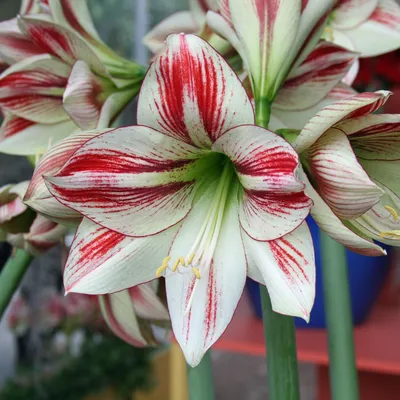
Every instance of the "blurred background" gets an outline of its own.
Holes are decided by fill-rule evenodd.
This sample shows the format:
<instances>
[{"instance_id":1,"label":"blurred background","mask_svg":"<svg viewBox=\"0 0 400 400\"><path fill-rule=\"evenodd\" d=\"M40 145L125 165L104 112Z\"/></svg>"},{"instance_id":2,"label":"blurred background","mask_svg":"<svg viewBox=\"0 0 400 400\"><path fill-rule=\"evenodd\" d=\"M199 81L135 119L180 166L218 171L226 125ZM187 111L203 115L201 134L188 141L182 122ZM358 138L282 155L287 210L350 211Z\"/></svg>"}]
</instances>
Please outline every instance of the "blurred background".
<instances>
[{"instance_id":1,"label":"blurred background","mask_svg":"<svg viewBox=\"0 0 400 400\"><path fill-rule=\"evenodd\" d=\"M66 252L60 247L35 260L0 327L0 400L110 400L125 399L148 400L185 400L185 367L177 352L168 349L152 350L135 349L109 334L95 302L86 296L70 295L66 297L62 296L61 264ZM380 259L369 259L348 253L354 320L356 327L356 343L361 382L374 380L375 385L390 385L391 378L400 380L400 277L397 254L391 250L389 257ZM250 281L233 325L212 354L217 400L267 400L266 369L263 353L258 287ZM175 11L188 9L188 0L89 0L90 9L101 36L112 48L124 56L146 65L148 54L140 40L150 28ZM329 400L326 396L327 377L325 324L322 297L322 285L318 268L317 299L309 327L297 320L299 328L300 375L302 400ZM400 68L398 52L361 62L361 69L355 85L358 90L390 89L400 96ZM0 185L30 179L33 167L22 157L13 157L0 154ZM18 0L0 0L0 20L15 17L20 5ZM134 123L135 107L133 103L122 118L124 123ZM395 95L385 108L389 112L400 112L399 101ZM0 249L0 265L7 259L10 249L3 245ZM317 227L309 220L317 245L317 262L319 263ZM381 343L372 354L371 349L377 341ZM384 400L400 399L400 390L395 396Z\"/></svg>"}]
</instances>

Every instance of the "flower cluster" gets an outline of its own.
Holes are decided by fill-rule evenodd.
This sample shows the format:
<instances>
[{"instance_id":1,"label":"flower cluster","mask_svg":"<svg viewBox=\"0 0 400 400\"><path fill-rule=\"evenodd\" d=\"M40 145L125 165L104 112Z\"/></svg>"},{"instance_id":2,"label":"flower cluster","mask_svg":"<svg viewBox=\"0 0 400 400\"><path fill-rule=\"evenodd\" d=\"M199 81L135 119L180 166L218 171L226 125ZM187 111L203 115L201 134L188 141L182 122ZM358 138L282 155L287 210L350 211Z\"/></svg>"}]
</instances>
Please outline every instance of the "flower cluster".
<instances>
[{"instance_id":1,"label":"flower cluster","mask_svg":"<svg viewBox=\"0 0 400 400\"><path fill-rule=\"evenodd\" d=\"M386 254L376 241L397 246L400 242L400 190L397 165L400 158L400 115L374 114L388 99L390 92L358 93L351 87L357 72L358 59L400 48L400 9L394 0L250 0L191 1L191 11L174 14L155 28L143 40L154 54L145 77L143 68L116 55L100 40L91 21L85 1L78 0L25 1L19 19L6 22L0 29L0 55L9 66L0 77L0 106L5 116L0 139L0 152L36 156L37 166L22 201L15 188L7 202L11 218L29 211L28 206L56 226L78 226L64 270L65 291L99 296L102 311L113 332L135 346L156 343L151 326L168 327L170 315L173 332L191 366L195 366L222 334L232 318L248 276L267 287L274 311L308 320L315 296L315 265L312 239L305 219L310 213L322 230L354 252L376 256ZM111 127L113 119L139 91L136 126Z\"/></svg>"}]
</instances>

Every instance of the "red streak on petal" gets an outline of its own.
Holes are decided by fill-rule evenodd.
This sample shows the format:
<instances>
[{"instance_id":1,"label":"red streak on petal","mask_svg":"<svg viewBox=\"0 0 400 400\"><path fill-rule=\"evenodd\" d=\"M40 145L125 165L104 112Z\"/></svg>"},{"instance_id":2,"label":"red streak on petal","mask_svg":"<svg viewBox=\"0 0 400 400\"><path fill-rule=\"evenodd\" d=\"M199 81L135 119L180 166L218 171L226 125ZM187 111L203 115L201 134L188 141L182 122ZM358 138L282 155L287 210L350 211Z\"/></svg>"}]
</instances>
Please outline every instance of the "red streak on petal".
<instances>
[{"instance_id":1,"label":"red streak on petal","mask_svg":"<svg viewBox=\"0 0 400 400\"><path fill-rule=\"evenodd\" d=\"M92 37L85 29L81 24L76 14L73 9L72 4L71 6L70 0L60 0L60 1L64 16L73 29L80 33L84 38L90 41L92 41Z\"/></svg>"},{"instance_id":2,"label":"red streak on petal","mask_svg":"<svg viewBox=\"0 0 400 400\"><path fill-rule=\"evenodd\" d=\"M189 160L174 160L156 159L144 157L139 157L132 154L115 150L107 150L107 153L101 153L96 151L91 152L87 151L83 156L74 158L64 167L59 176L71 176L77 173L85 172L86 173L99 173L99 172L120 174L129 173L134 174L138 173L165 172L181 168L193 161Z\"/></svg>"},{"instance_id":3,"label":"red streak on petal","mask_svg":"<svg viewBox=\"0 0 400 400\"><path fill-rule=\"evenodd\" d=\"M378 7L371 16L369 20L374 21L380 23L394 29L399 29L400 22L400 18L399 15L394 14L390 12L389 11Z\"/></svg>"},{"instance_id":4,"label":"red streak on petal","mask_svg":"<svg viewBox=\"0 0 400 400\"><path fill-rule=\"evenodd\" d=\"M304 258L303 254L296 249L290 242L283 238L277 240L269 242L270 247L276 261L279 267L294 284L296 281L293 275L299 276L299 272L305 281L310 282L308 277L304 270L301 263L296 258L293 253L297 254L304 261L305 266L309 262Z\"/></svg>"},{"instance_id":5,"label":"red streak on petal","mask_svg":"<svg viewBox=\"0 0 400 400\"><path fill-rule=\"evenodd\" d=\"M38 70L34 71L27 70L29 71L17 72L13 73L6 76L0 80L0 89L5 88L13 91L17 91L19 89L25 89L34 91L35 89L58 88L64 88L67 83L67 78L65 78L52 74L47 71L42 71Z\"/></svg>"},{"instance_id":6,"label":"red streak on petal","mask_svg":"<svg viewBox=\"0 0 400 400\"><path fill-rule=\"evenodd\" d=\"M3 125L2 130L2 139L8 138L34 125L36 123L22 118L14 117L5 124L7 125Z\"/></svg>"},{"instance_id":7,"label":"red streak on petal","mask_svg":"<svg viewBox=\"0 0 400 400\"><path fill-rule=\"evenodd\" d=\"M204 322L205 326L204 341L206 345L210 338L214 333L216 329L217 318L218 300L217 286L216 285L214 271L214 263L210 267L208 283L207 296L207 300L205 320Z\"/></svg>"}]
</instances>

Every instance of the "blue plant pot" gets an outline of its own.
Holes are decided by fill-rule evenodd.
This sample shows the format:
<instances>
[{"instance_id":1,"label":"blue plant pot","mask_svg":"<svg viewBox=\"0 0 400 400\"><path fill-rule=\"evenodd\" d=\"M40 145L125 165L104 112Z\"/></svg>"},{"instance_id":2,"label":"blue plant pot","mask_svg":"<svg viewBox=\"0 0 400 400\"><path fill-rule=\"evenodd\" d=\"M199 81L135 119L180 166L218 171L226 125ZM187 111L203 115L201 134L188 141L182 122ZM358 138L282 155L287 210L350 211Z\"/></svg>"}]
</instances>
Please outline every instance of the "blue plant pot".
<instances>
[{"instance_id":1,"label":"blue plant pot","mask_svg":"<svg viewBox=\"0 0 400 400\"><path fill-rule=\"evenodd\" d=\"M348 267L353 321L354 325L358 325L365 321L369 314L376 300L388 274L390 266L390 257L373 257L361 256L346 249ZM309 324L299 318L295 318L295 323L297 327L320 328L325 328L326 324L324 308L323 287L321 272L321 253L320 246L319 229L314 220L310 216L307 220L314 242L316 261L316 296L314 306L311 312ZM247 288L252 305L257 316L262 317L261 302L258 283L248 279ZM383 246L390 254L390 248Z\"/></svg>"}]
</instances>

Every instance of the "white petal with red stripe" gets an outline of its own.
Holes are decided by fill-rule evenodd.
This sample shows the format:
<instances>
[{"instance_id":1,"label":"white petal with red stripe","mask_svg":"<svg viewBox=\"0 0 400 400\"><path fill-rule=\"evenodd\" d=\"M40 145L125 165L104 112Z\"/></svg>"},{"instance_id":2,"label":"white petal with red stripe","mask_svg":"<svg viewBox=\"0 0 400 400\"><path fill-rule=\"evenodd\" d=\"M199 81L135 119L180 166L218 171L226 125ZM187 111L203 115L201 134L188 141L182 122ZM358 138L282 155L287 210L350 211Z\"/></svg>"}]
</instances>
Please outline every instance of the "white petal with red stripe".
<instances>
[{"instance_id":1,"label":"white petal with red stripe","mask_svg":"<svg viewBox=\"0 0 400 400\"><path fill-rule=\"evenodd\" d=\"M372 240L362 237L354 232L345 225L342 222L314 189L306 176L302 170L300 170L300 176L303 181L306 182L306 194L313 200L314 205L311 209L311 215L321 229L327 233L331 237L349 249L357 253L368 256L379 256L387 254L382 248L375 244L374 244Z\"/></svg>"},{"instance_id":2,"label":"white petal with red stripe","mask_svg":"<svg viewBox=\"0 0 400 400\"><path fill-rule=\"evenodd\" d=\"M120 292L99 296L99 302L102 315L112 332L126 342L135 347L144 347L149 344L142 334L139 323L133 305L131 296L129 290L124 290Z\"/></svg>"},{"instance_id":3,"label":"white petal with red stripe","mask_svg":"<svg viewBox=\"0 0 400 400\"><path fill-rule=\"evenodd\" d=\"M79 227L72 245L64 271L64 283L66 291L90 294L104 294L119 291L155 279L157 270L168 253L172 242L179 226L173 227L159 234L143 238L132 238L107 229L96 224L85 218Z\"/></svg>"},{"instance_id":4,"label":"white petal with red stripe","mask_svg":"<svg viewBox=\"0 0 400 400\"><path fill-rule=\"evenodd\" d=\"M279 91L274 103L274 107L290 110L295 109L306 109L316 104L328 95L329 92L341 81L356 59L357 55L338 46L325 42L321 42L305 61L290 74L282 87Z\"/></svg>"},{"instance_id":5,"label":"white petal with red stripe","mask_svg":"<svg viewBox=\"0 0 400 400\"><path fill-rule=\"evenodd\" d=\"M379 91L372 93L362 93L350 98L345 98L336 102L320 111L304 128L293 145L297 152L300 153L312 146L328 129L345 120L370 114L379 109L388 99L391 93L386 91Z\"/></svg>"},{"instance_id":6,"label":"white petal with red stripe","mask_svg":"<svg viewBox=\"0 0 400 400\"><path fill-rule=\"evenodd\" d=\"M116 89L112 82L101 78L92 73L88 65L83 61L77 61L72 70L67 83L63 98L63 107L69 115L82 130L88 130L96 128L100 119L102 107L109 93Z\"/></svg>"},{"instance_id":7,"label":"white petal with red stripe","mask_svg":"<svg viewBox=\"0 0 400 400\"><path fill-rule=\"evenodd\" d=\"M83 37L89 41L91 38L100 39L95 27L87 4L87 0L49 0L52 17L56 23L66 26L78 33Z\"/></svg>"},{"instance_id":8,"label":"white petal with red stripe","mask_svg":"<svg viewBox=\"0 0 400 400\"><path fill-rule=\"evenodd\" d=\"M256 241L243 233L243 239L248 260L248 276L266 285L271 301L273 310L281 314L300 317L308 321L315 297L315 265L313 241L307 224L304 222L291 233L278 239L266 242Z\"/></svg>"},{"instance_id":9,"label":"white petal with red stripe","mask_svg":"<svg viewBox=\"0 0 400 400\"><path fill-rule=\"evenodd\" d=\"M359 163L352 149L346 134L335 128L332 128L323 135L309 150L307 154L310 171L315 181L317 189L319 193L335 213L340 217L346 219L351 219L359 217L377 203L384 193L369 177Z\"/></svg>"},{"instance_id":10,"label":"white petal with red stripe","mask_svg":"<svg viewBox=\"0 0 400 400\"><path fill-rule=\"evenodd\" d=\"M225 153L233 163L244 190L239 213L242 226L251 237L260 240L271 240L287 234L301 224L308 214L312 203L304 193L304 184L296 178L296 170L298 166L298 156L289 143L272 132L256 126L240 126L229 131L214 144L213 150Z\"/></svg>"},{"instance_id":11,"label":"white petal with red stripe","mask_svg":"<svg viewBox=\"0 0 400 400\"><path fill-rule=\"evenodd\" d=\"M237 212L237 198L233 195L225 209L221 229L211 261L209 266L198 265L199 275L199 280L189 266L180 266L176 272L172 272L166 276L166 284L168 304L174 334L184 353L187 362L194 367L200 362L204 354L219 338L225 330L232 318L244 288L246 277L246 260L240 234L240 230ZM170 254L172 263L180 257L188 256L199 232L199 228L206 218L212 198L213 190L209 190L195 206L192 211L184 222L173 243Z\"/></svg>"},{"instance_id":12,"label":"white petal with red stripe","mask_svg":"<svg viewBox=\"0 0 400 400\"><path fill-rule=\"evenodd\" d=\"M130 288L129 291L131 296L134 309L137 315L142 318L148 320L169 321L169 314L168 310L165 305L157 295L158 281L153 281L148 283L147 283Z\"/></svg>"},{"instance_id":13,"label":"white petal with red stripe","mask_svg":"<svg viewBox=\"0 0 400 400\"><path fill-rule=\"evenodd\" d=\"M138 111L138 124L152 127L184 142L193 144L199 147L206 148L227 130L237 125L254 123L254 112L249 99L239 79L221 56L209 45L194 35L170 35L167 41L167 49L155 61L150 68L144 81L139 98Z\"/></svg>"},{"instance_id":14,"label":"white petal with red stripe","mask_svg":"<svg viewBox=\"0 0 400 400\"><path fill-rule=\"evenodd\" d=\"M353 28L368 20L375 10L380 0L340 0L338 7L335 8L334 13L333 22L333 26L340 29L348 29Z\"/></svg>"},{"instance_id":15,"label":"white petal with red stripe","mask_svg":"<svg viewBox=\"0 0 400 400\"><path fill-rule=\"evenodd\" d=\"M301 0L282 0L271 2L260 0L229 0L229 6L232 23L244 50L248 67L253 81L253 86L262 96L272 98L289 69L293 61L291 57L291 51L297 37L301 15ZM278 76L283 76L279 81Z\"/></svg>"},{"instance_id":16,"label":"white petal with red stripe","mask_svg":"<svg viewBox=\"0 0 400 400\"><path fill-rule=\"evenodd\" d=\"M64 63L48 55L39 55L20 62L7 69L0 77L0 106L6 111L27 119L40 123L53 123L67 120L68 116L65 112L62 106L62 96L67 82L67 78L70 72L70 67Z\"/></svg>"},{"instance_id":17,"label":"white petal with red stripe","mask_svg":"<svg viewBox=\"0 0 400 400\"><path fill-rule=\"evenodd\" d=\"M398 49L400 46L400 5L394 0L380 0L378 6L371 16L368 21L350 30L343 31L354 45L356 51L360 52L362 57L373 57L379 55Z\"/></svg>"},{"instance_id":18,"label":"white petal with red stripe","mask_svg":"<svg viewBox=\"0 0 400 400\"><path fill-rule=\"evenodd\" d=\"M47 149L57 142L73 133L78 129L74 122L69 120L53 124L37 124L31 121L11 115L7 115L0 130L0 152L17 155L37 155L45 153Z\"/></svg>"},{"instance_id":19,"label":"white petal with red stripe","mask_svg":"<svg viewBox=\"0 0 400 400\"><path fill-rule=\"evenodd\" d=\"M19 25L22 31L31 38L31 40L45 52L53 55L59 58L71 66L78 60L82 60L86 62L94 72L103 76L107 76L106 69L98 57L85 41L79 37L76 33L67 28L52 22L32 17L23 17L19 19Z\"/></svg>"},{"instance_id":20,"label":"white petal with red stripe","mask_svg":"<svg viewBox=\"0 0 400 400\"><path fill-rule=\"evenodd\" d=\"M0 52L1 58L9 64L21 61L29 57L45 53L42 49L35 44L19 30L16 17L12 19L0 23Z\"/></svg>"},{"instance_id":21,"label":"white petal with red stripe","mask_svg":"<svg viewBox=\"0 0 400 400\"><path fill-rule=\"evenodd\" d=\"M85 143L70 159L56 176L47 178L48 189L62 203L76 210L101 225L126 235L135 236L151 235L163 230L184 218L191 208L196 186L196 179L212 168L212 164L198 162L199 152L195 147L191 146L146 127L136 126L112 130L102 134Z\"/></svg>"}]
</instances>

